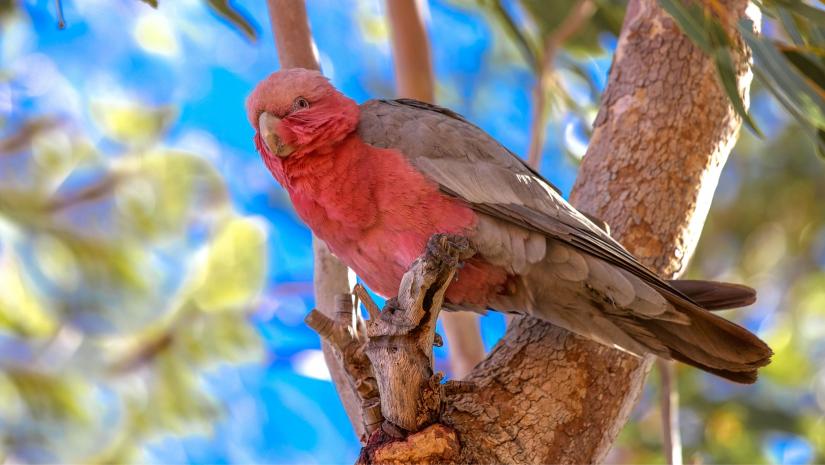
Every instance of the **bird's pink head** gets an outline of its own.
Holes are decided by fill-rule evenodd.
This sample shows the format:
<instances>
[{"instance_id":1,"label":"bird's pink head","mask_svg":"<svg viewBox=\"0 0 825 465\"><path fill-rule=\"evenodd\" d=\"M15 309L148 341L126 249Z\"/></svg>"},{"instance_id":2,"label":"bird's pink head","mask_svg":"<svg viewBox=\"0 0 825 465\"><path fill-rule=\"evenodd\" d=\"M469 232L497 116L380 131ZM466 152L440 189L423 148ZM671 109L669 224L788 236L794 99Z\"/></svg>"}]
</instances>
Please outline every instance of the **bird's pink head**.
<instances>
[{"instance_id":1,"label":"bird's pink head","mask_svg":"<svg viewBox=\"0 0 825 465\"><path fill-rule=\"evenodd\" d=\"M256 132L255 143L265 162L272 172L283 170L283 162L287 159L296 159L311 153L329 151L357 127L359 112L357 104L336 90L320 72L300 68L292 68L273 73L258 84L246 102L248 118Z\"/></svg>"}]
</instances>

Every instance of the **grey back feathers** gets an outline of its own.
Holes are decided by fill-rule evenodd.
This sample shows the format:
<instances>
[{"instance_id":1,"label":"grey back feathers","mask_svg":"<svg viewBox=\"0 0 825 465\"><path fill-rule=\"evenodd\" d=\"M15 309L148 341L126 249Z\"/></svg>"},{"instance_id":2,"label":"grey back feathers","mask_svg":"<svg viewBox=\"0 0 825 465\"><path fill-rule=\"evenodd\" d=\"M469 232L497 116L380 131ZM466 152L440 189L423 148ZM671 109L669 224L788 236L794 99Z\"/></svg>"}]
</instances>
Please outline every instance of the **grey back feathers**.
<instances>
[{"instance_id":1,"label":"grey back feathers","mask_svg":"<svg viewBox=\"0 0 825 465\"><path fill-rule=\"evenodd\" d=\"M679 360L738 382L753 382L757 368L768 363L772 351L763 342L744 329L706 310L741 306L753 302L754 291L744 286L698 281L666 281L640 263L604 230L566 202L558 189L478 127L448 109L408 99L390 101L374 100L362 105L358 134L370 145L399 150L412 165L440 187L444 193L467 203L480 217L471 239L484 259L507 270L513 277L514 289L497 297L490 305L500 311L531 314L579 334L638 355L649 353Z\"/></svg>"}]
</instances>

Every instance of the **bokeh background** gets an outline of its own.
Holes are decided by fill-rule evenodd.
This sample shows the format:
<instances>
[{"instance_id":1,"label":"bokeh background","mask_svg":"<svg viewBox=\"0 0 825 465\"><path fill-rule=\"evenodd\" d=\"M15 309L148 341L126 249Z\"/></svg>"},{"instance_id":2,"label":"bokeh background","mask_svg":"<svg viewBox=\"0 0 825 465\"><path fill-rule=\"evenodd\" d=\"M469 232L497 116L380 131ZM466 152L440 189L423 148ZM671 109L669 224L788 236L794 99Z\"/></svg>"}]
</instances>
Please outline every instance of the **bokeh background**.
<instances>
[{"instance_id":1,"label":"bokeh background","mask_svg":"<svg viewBox=\"0 0 825 465\"><path fill-rule=\"evenodd\" d=\"M0 1L0 455L0 463L352 463L360 448L327 375L316 335L301 322L313 305L310 236L255 152L242 104L256 82L279 67L263 1L237 1L235 5L258 30L257 42L199 0L162 0L157 10L137 0L65 0L66 29L58 30L53 0ZM685 456L692 463L825 463L825 164L802 131L758 85L752 91L752 115L765 134L762 139L745 130L722 176L689 276L747 283L757 288L761 299L752 307L727 313L770 342L777 355L755 386L736 386L692 369L678 368ZM534 74L495 15L474 1L430 0L426 13L436 75L438 102L465 115L518 154L527 152ZM567 193L571 188L605 81L622 9L601 18L607 23L572 42L559 59L560 94L550 105L541 172ZM395 95L392 60L382 1L311 0L308 11L323 70L337 87L358 101ZM656 373L608 460L614 463L662 463ZM504 318L492 313L482 318L483 339L489 349L504 332ZM529 22L528 13L505 1L516 20ZM437 365L447 371L446 348L437 351Z\"/></svg>"}]
</instances>

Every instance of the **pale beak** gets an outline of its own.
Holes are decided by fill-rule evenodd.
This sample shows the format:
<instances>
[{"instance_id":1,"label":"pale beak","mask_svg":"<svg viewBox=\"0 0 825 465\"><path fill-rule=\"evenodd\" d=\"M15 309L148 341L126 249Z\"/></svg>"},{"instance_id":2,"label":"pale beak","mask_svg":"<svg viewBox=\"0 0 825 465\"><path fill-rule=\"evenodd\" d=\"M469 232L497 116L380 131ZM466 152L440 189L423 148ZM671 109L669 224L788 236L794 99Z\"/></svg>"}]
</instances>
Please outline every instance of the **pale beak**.
<instances>
[{"instance_id":1,"label":"pale beak","mask_svg":"<svg viewBox=\"0 0 825 465\"><path fill-rule=\"evenodd\" d=\"M294 152L295 147L284 143L277 134L279 128L281 123L281 119L267 112L263 112L259 118L259 130L262 138L267 147L272 154L282 158L287 156Z\"/></svg>"}]
</instances>

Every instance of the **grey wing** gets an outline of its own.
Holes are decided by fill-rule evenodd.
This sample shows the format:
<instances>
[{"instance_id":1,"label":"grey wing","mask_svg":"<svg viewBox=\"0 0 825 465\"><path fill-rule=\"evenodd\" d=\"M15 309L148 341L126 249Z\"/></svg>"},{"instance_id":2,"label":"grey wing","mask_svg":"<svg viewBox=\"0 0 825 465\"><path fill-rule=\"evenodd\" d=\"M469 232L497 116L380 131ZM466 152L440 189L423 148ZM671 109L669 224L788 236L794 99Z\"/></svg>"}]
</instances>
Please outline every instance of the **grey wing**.
<instances>
[{"instance_id":1,"label":"grey wing","mask_svg":"<svg viewBox=\"0 0 825 465\"><path fill-rule=\"evenodd\" d=\"M369 145L398 149L411 164L439 185L443 192L462 200L479 213L479 224L472 238L487 261L506 267L518 278L515 285L519 287L511 296L500 295L491 305L498 310L526 310L563 327L610 345L617 345L636 354L650 352L677 359L738 382L754 382L757 368L770 362L771 349L747 330L706 311L690 298L643 265L605 232L567 203L552 185L483 131L450 110L416 101L404 99L392 101L371 101L362 105L358 132Z\"/></svg>"},{"instance_id":2,"label":"grey wing","mask_svg":"<svg viewBox=\"0 0 825 465\"><path fill-rule=\"evenodd\" d=\"M436 182L445 193L464 200L475 210L507 223L559 241L587 254L597 257L634 275L668 295L689 301L689 299L639 262L616 241L584 215L572 207L560 194L558 189L482 130L450 110L409 99L392 100L375 100L363 103L359 133L366 142L374 146L399 149L414 166ZM525 244L543 253L536 240L528 240Z\"/></svg>"}]
</instances>

